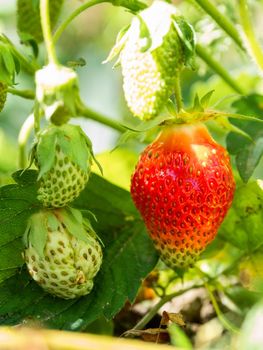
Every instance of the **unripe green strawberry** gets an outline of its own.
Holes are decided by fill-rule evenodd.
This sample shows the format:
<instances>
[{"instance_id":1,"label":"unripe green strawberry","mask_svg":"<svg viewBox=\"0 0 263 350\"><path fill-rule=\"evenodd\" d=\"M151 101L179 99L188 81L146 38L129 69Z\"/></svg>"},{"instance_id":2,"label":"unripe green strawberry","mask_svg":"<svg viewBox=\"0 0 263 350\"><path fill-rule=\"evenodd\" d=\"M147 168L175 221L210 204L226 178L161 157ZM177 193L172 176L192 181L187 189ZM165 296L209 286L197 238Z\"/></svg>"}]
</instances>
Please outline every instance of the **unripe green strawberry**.
<instances>
[{"instance_id":1,"label":"unripe green strawberry","mask_svg":"<svg viewBox=\"0 0 263 350\"><path fill-rule=\"evenodd\" d=\"M40 133L32 152L32 157L36 164L39 170L38 181L39 179L38 199L42 202L45 207L62 207L73 201L80 193L88 182L93 155L91 142L79 126L73 125L65 124L61 126L50 125Z\"/></svg>"},{"instance_id":2,"label":"unripe green strawberry","mask_svg":"<svg viewBox=\"0 0 263 350\"><path fill-rule=\"evenodd\" d=\"M205 126L198 124L183 126L174 126L164 129L157 139L144 150L137 165L131 181L131 196L144 221L162 260L169 266L173 268L185 268L193 265L202 251L214 238L232 202L235 188L235 184L228 154L225 149L213 140Z\"/></svg>"},{"instance_id":3,"label":"unripe green strawberry","mask_svg":"<svg viewBox=\"0 0 263 350\"><path fill-rule=\"evenodd\" d=\"M0 113L3 109L6 101L7 95L7 85L1 82L0 83Z\"/></svg>"},{"instance_id":4,"label":"unripe green strawberry","mask_svg":"<svg viewBox=\"0 0 263 350\"><path fill-rule=\"evenodd\" d=\"M18 31L22 41L27 41L33 38L37 43L41 43L43 40L43 35L41 26L40 17L39 0L17 0L17 25ZM50 15L50 21L52 29L53 29L57 21L62 7L65 0L53 0L49 1Z\"/></svg>"},{"instance_id":5,"label":"unripe green strawberry","mask_svg":"<svg viewBox=\"0 0 263 350\"><path fill-rule=\"evenodd\" d=\"M96 235L88 221L83 220L81 213L77 209L67 208L68 209L44 210L31 216L24 237L26 248L24 255L28 270L33 279L46 291L56 296L66 299L70 299L82 296L88 294L93 287L93 279L99 270L102 262L102 251Z\"/></svg>"},{"instance_id":6,"label":"unripe green strawberry","mask_svg":"<svg viewBox=\"0 0 263 350\"><path fill-rule=\"evenodd\" d=\"M145 120L150 119L158 114L166 104L169 98L173 93L179 73L189 59L186 52L186 44L191 50L194 43L193 33L191 28L182 18L174 6L165 2L157 0L148 8L140 12L138 16L134 18L130 27L124 37L124 41L123 48L120 54L120 61L122 69L124 94L128 105L133 114ZM191 38L179 37L184 35L183 30L187 30L187 34L190 34Z\"/></svg>"}]
</instances>

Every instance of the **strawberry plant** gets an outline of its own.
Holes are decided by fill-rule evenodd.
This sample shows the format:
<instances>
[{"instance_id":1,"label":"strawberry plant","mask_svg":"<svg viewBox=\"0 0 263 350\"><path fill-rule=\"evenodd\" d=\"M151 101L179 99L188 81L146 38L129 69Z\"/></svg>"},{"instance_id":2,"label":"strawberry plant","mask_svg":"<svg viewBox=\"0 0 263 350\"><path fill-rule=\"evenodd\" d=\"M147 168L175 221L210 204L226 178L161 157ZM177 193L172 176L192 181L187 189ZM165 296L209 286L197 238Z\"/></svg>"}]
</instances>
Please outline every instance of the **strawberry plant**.
<instances>
[{"instance_id":1,"label":"strawberry plant","mask_svg":"<svg viewBox=\"0 0 263 350\"><path fill-rule=\"evenodd\" d=\"M1 349L18 348L22 338L26 348L32 347L32 337L53 349L81 348L82 343L89 349L95 343L98 348L133 346L137 349L158 348L162 342L181 349L261 349L263 345L262 333L263 257L263 117L263 98L262 87L263 55L257 23L262 20L263 8L261 2L195 0L142 2L137 0L70 2L58 0L17 0L14 4L6 1L0 10L0 318Z\"/></svg>"}]
</instances>

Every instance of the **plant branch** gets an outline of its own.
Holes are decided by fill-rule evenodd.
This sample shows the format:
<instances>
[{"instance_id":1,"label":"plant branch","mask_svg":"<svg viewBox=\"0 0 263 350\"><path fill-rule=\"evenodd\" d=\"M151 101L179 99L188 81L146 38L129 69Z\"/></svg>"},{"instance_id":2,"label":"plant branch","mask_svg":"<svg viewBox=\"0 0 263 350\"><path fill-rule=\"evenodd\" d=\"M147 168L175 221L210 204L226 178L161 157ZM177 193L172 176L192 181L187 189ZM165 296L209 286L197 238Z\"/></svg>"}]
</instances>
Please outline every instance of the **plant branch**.
<instances>
[{"instance_id":1,"label":"plant branch","mask_svg":"<svg viewBox=\"0 0 263 350\"><path fill-rule=\"evenodd\" d=\"M48 57L49 63L58 64L54 45L52 36L50 20L49 1L50 0L40 0L40 6L41 24L43 33L44 41L46 46Z\"/></svg>"},{"instance_id":2,"label":"plant branch","mask_svg":"<svg viewBox=\"0 0 263 350\"><path fill-rule=\"evenodd\" d=\"M81 102L78 106L77 114L80 116L93 120L108 126L119 132L123 132L127 131L125 127L124 127L120 124L114 120L113 120L110 118L106 117L99 113L94 111L87 107L82 103Z\"/></svg>"},{"instance_id":3,"label":"plant branch","mask_svg":"<svg viewBox=\"0 0 263 350\"><path fill-rule=\"evenodd\" d=\"M194 0L206 13L210 15L221 28L227 33L242 50L244 50L243 42L242 41L238 32L238 31L232 23L232 22L227 19L217 8L210 0Z\"/></svg>"},{"instance_id":4,"label":"plant branch","mask_svg":"<svg viewBox=\"0 0 263 350\"><path fill-rule=\"evenodd\" d=\"M86 3L85 3L73 11L69 17L58 27L54 35L53 40L55 44L59 39L61 35L67 27L76 17L87 9L95 5L102 3L110 3L115 6L122 6L127 8L133 12L143 9L147 7L147 5L139 1L121 0L91 0Z\"/></svg>"},{"instance_id":5,"label":"plant branch","mask_svg":"<svg viewBox=\"0 0 263 350\"><path fill-rule=\"evenodd\" d=\"M255 35L253 29L249 14L249 9L246 0L239 0L239 5L240 21L245 35L246 43L248 47L248 51L249 53L256 62L259 68L263 71L263 53Z\"/></svg>"},{"instance_id":6,"label":"plant branch","mask_svg":"<svg viewBox=\"0 0 263 350\"><path fill-rule=\"evenodd\" d=\"M10 93L14 95L19 96L26 99L33 99L35 98L35 94L34 91L30 90L19 90L14 88L8 87L8 93Z\"/></svg>"},{"instance_id":7,"label":"plant branch","mask_svg":"<svg viewBox=\"0 0 263 350\"><path fill-rule=\"evenodd\" d=\"M228 321L225 317L221 311L217 302L213 294L213 293L207 283L205 286L207 290L212 303L218 318L224 327L226 329L231 332L238 334L240 333L237 327Z\"/></svg>"},{"instance_id":8,"label":"plant branch","mask_svg":"<svg viewBox=\"0 0 263 350\"><path fill-rule=\"evenodd\" d=\"M34 115L32 114L30 114L25 121L22 126L20 130L18 138L19 152L19 167L21 168L25 168L27 164L26 159L27 161L26 152L26 145L29 138L30 134L34 127Z\"/></svg>"},{"instance_id":9,"label":"plant branch","mask_svg":"<svg viewBox=\"0 0 263 350\"><path fill-rule=\"evenodd\" d=\"M245 94L244 89L233 79L225 68L213 58L211 54L202 46L198 44L196 46L196 52L199 57L214 71L235 91L240 94Z\"/></svg>"},{"instance_id":10,"label":"plant branch","mask_svg":"<svg viewBox=\"0 0 263 350\"><path fill-rule=\"evenodd\" d=\"M174 298L183 294L190 290L204 287L204 283L200 284L197 284L190 287L188 287L179 291L166 295L160 299L158 303L151 308L147 314L139 321L131 331L136 330L140 330L144 328L147 324L155 315L163 305L170 301ZM127 335L130 332L128 331Z\"/></svg>"},{"instance_id":11,"label":"plant branch","mask_svg":"<svg viewBox=\"0 0 263 350\"><path fill-rule=\"evenodd\" d=\"M55 33L53 38L53 42L56 43L66 28L77 16L90 7L94 6L94 5L102 3L108 1L102 0L92 0L80 6L72 12L70 16L63 22L61 24L57 29Z\"/></svg>"}]
</instances>

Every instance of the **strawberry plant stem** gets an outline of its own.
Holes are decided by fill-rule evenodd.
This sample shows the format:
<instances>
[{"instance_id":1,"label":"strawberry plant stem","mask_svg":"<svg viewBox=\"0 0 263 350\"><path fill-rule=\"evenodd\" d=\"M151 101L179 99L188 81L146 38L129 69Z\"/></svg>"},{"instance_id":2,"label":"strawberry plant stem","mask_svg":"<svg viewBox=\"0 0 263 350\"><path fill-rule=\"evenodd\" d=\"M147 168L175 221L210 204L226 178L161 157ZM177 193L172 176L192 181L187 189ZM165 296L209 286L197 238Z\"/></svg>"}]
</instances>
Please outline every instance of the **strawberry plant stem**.
<instances>
[{"instance_id":1,"label":"strawberry plant stem","mask_svg":"<svg viewBox=\"0 0 263 350\"><path fill-rule=\"evenodd\" d=\"M224 327L226 329L230 331L231 332L238 334L240 333L237 327L236 327L226 319L224 315L223 315L215 298L208 284L205 284L206 288L212 303L218 318Z\"/></svg>"},{"instance_id":2,"label":"strawberry plant stem","mask_svg":"<svg viewBox=\"0 0 263 350\"><path fill-rule=\"evenodd\" d=\"M35 102L34 111L34 126L35 134L36 136L39 131L40 129L40 122L39 105L37 101Z\"/></svg>"},{"instance_id":3,"label":"strawberry plant stem","mask_svg":"<svg viewBox=\"0 0 263 350\"><path fill-rule=\"evenodd\" d=\"M238 32L238 31L232 23L232 22L227 19L217 8L213 3L208 0L195 0L195 1L206 13L210 15L221 28L227 33L242 50L244 50L243 42L242 41Z\"/></svg>"},{"instance_id":4,"label":"strawberry plant stem","mask_svg":"<svg viewBox=\"0 0 263 350\"><path fill-rule=\"evenodd\" d=\"M59 39L62 34L67 27L76 17L87 9L97 4L104 3L104 2L108 3L112 3L112 5L117 6L122 6L127 8L134 12L137 10L143 9L143 8L147 7L147 5L141 2L137 1L128 1L130 0L124 1L126 0L117 1L111 0L113 1L105 0L92 0L90 1L85 3L73 11L69 17L63 22L61 24L57 29L55 33L53 38L53 42L56 43Z\"/></svg>"},{"instance_id":5,"label":"strawberry plant stem","mask_svg":"<svg viewBox=\"0 0 263 350\"><path fill-rule=\"evenodd\" d=\"M203 282L202 284L197 284L192 286L173 293L163 296L156 305L153 306L149 311L135 326L132 330L140 330L144 328L147 324L155 315L163 305L170 301L174 298L183 294L190 290L204 287L204 286Z\"/></svg>"},{"instance_id":6,"label":"strawberry plant stem","mask_svg":"<svg viewBox=\"0 0 263 350\"><path fill-rule=\"evenodd\" d=\"M176 79L176 83L174 91L175 95L175 98L177 106L177 112L181 112L180 111L183 107L183 101L181 91L180 80L180 76L178 75Z\"/></svg>"},{"instance_id":7,"label":"strawberry plant stem","mask_svg":"<svg viewBox=\"0 0 263 350\"><path fill-rule=\"evenodd\" d=\"M98 122L108 126L114 129L119 132L123 132L127 131L122 125L110 118L106 117L95 111L94 111L87 107L82 104L78 106L77 116L82 116L86 118L91 119Z\"/></svg>"},{"instance_id":8,"label":"strawberry plant stem","mask_svg":"<svg viewBox=\"0 0 263 350\"><path fill-rule=\"evenodd\" d=\"M25 121L22 126L20 130L18 138L19 152L19 167L21 168L25 168L27 164L26 145L31 132L34 126L34 115L32 114L30 114Z\"/></svg>"},{"instance_id":9,"label":"strawberry plant stem","mask_svg":"<svg viewBox=\"0 0 263 350\"><path fill-rule=\"evenodd\" d=\"M14 88L8 87L8 93L10 93L14 95L19 96L26 99L34 99L35 96L34 91L30 90L19 90Z\"/></svg>"},{"instance_id":10,"label":"strawberry plant stem","mask_svg":"<svg viewBox=\"0 0 263 350\"><path fill-rule=\"evenodd\" d=\"M58 60L57 59L54 45L52 37L50 21L49 4L49 0L40 0L40 8L41 24L43 33L44 41L46 46L48 57L48 59L49 63L58 64Z\"/></svg>"},{"instance_id":11,"label":"strawberry plant stem","mask_svg":"<svg viewBox=\"0 0 263 350\"><path fill-rule=\"evenodd\" d=\"M244 89L233 79L225 68L215 60L209 52L209 51L205 49L205 48L198 44L196 46L196 52L199 57L214 71L235 91L240 94L245 94Z\"/></svg>"},{"instance_id":12,"label":"strawberry plant stem","mask_svg":"<svg viewBox=\"0 0 263 350\"><path fill-rule=\"evenodd\" d=\"M256 62L259 68L263 71L263 53L255 35L253 29L250 18L249 13L248 5L246 0L239 0L239 5L240 21L245 35L246 43L248 47L248 52Z\"/></svg>"},{"instance_id":13,"label":"strawberry plant stem","mask_svg":"<svg viewBox=\"0 0 263 350\"><path fill-rule=\"evenodd\" d=\"M53 42L56 43L68 25L80 14L87 9L97 4L105 2L105 0L92 0L86 3L85 3L73 11L69 17L63 22L61 24L57 29L55 33L53 38Z\"/></svg>"}]
</instances>

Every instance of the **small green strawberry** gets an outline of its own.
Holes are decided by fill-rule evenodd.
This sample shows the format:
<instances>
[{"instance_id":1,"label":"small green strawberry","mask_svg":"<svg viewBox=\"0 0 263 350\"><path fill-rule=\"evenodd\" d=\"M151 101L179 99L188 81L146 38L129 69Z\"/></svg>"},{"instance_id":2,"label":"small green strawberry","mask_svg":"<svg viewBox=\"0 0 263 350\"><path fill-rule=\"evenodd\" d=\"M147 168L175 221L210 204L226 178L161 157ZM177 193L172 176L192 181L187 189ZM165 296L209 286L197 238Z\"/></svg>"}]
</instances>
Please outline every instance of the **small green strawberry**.
<instances>
[{"instance_id":1,"label":"small green strawberry","mask_svg":"<svg viewBox=\"0 0 263 350\"><path fill-rule=\"evenodd\" d=\"M80 193L88 182L93 155L91 143L86 135L79 126L66 124L60 126L56 126L51 124L39 134L31 155L32 159L35 163L39 170L38 181L39 179L38 199L42 202L45 207L62 207L73 201Z\"/></svg>"},{"instance_id":2,"label":"small green strawberry","mask_svg":"<svg viewBox=\"0 0 263 350\"><path fill-rule=\"evenodd\" d=\"M17 0L17 26L19 35L23 42L24 41L34 40L38 43L41 43L43 40L43 35L41 26L40 17L39 0ZM52 29L53 29L57 21L62 7L65 0L53 0L49 1L50 13L50 20Z\"/></svg>"},{"instance_id":3,"label":"small green strawberry","mask_svg":"<svg viewBox=\"0 0 263 350\"><path fill-rule=\"evenodd\" d=\"M0 113L3 109L6 101L7 95L7 85L1 82L0 83Z\"/></svg>"},{"instance_id":4,"label":"small green strawberry","mask_svg":"<svg viewBox=\"0 0 263 350\"><path fill-rule=\"evenodd\" d=\"M33 279L46 291L55 296L66 299L71 299L85 295L89 293L93 287L93 279L98 272L102 262L102 250L95 232L92 229L88 220L84 220L81 214L78 210L70 208L52 210L43 210L31 216L24 236L24 240L26 245L26 249L23 255L29 272Z\"/></svg>"},{"instance_id":5,"label":"small green strawberry","mask_svg":"<svg viewBox=\"0 0 263 350\"><path fill-rule=\"evenodd\" d=\"M122 33L117 40L117 43L111 52L108 60L112 59L116 54L120 52L120 60L123 77L123 87L126 100L129 107L133 114L144 120L150 119L159 114L172 94L174 90L179 73L185 65L189 65L193 57L194 45L194 33L191 26L180 16L177 9L172 5L162 1L157 0L148 8L140 12L140 14L134 18L129 29Z\"/></svg>"}]
</instances>

